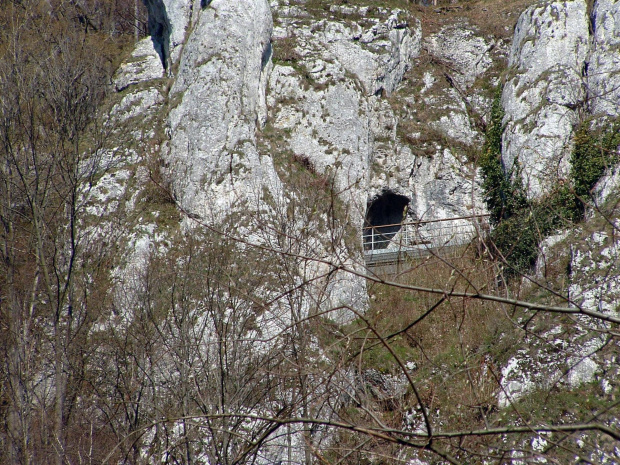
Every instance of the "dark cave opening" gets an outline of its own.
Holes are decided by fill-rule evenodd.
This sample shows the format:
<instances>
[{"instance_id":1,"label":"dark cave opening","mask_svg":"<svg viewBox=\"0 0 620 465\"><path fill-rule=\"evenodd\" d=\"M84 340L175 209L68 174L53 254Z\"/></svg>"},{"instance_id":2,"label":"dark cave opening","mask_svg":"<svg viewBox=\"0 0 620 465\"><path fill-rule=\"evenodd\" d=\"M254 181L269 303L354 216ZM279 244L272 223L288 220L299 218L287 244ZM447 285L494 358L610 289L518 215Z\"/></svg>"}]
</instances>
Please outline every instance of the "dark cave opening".
<instances>
[{"instance_id":1,"label":"dark cave opening","mask_svg":"<svg viewBox=\"0 0 620 465\"><path fill-rule=\"evenodd\" d=\"M390 241L400 229L406 215L406 209L411 200L407 197L390 191L385 191L368 203L363 236L364 249L369 250L384 249L388 247Z\"/></svg>"}]
</instances>

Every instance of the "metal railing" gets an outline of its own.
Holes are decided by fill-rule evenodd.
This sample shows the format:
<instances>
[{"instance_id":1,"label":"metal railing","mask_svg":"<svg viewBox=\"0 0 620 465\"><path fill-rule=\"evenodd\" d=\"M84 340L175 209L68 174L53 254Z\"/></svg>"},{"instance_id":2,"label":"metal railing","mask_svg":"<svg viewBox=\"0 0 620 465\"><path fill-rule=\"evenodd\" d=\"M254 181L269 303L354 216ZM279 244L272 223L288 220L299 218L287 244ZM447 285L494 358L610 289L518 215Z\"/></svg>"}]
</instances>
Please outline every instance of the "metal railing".
<instances>
[{"instance_id":1,"label":"metal railing","mask_svg":"<svg viewBox=\"0 0 620 465\"><path fill-rule=\"evenodd\" d=\"M363 228L364 255L368 265L397 260L404 256L416 257L451 249L468 243L476 237L480 236L482 231L488 230L488 215L473 215L464 217L456 217L444 219L369 226Z\"/></svg>"}]
</instances>

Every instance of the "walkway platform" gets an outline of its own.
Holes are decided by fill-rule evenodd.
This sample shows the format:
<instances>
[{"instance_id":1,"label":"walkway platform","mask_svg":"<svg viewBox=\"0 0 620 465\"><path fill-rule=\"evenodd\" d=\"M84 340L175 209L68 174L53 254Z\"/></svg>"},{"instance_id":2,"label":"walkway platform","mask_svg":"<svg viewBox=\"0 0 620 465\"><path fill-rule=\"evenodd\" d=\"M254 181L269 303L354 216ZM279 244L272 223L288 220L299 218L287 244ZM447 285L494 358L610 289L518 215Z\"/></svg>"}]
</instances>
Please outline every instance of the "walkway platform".
<instances>
[{"instance_id":1,"label":"walkway platform","mask_svg":"<svg viewBox=\"0 0 620 465\"><path fill-rule=\"evenodd\" d=\"M474 215L476 216L450 218L444 219L375 226L364 227L364 255L366 266L370 268L373 267L393 265L413 259L423 258L435 254L446 256L459 247L469 243L475 238L480 236L489 229L488 222L488 215Z\"/></svg>"}]
</instances>

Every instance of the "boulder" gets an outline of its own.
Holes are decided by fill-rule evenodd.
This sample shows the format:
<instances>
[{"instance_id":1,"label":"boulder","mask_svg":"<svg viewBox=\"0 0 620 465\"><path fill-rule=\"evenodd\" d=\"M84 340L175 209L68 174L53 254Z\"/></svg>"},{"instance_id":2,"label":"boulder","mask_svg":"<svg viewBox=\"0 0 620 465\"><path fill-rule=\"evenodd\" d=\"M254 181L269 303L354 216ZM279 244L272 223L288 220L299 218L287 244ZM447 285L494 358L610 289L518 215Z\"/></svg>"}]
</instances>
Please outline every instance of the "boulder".
<instances>
[{"instance_id":1,"label":"boulder","mask_svg":"<svg viewBox=\"0 0 620 465\"><path fill-rule=\"evenodd\" d=\"M573 129L579 120L578 110L585 100L586 95L583 83L584 64L588 53L589 39L587 8L585 0L558 1L534 5L523 12L518 21L509 58L509 77L502 93L502 104L505 111L502 158L507 173L514 178L521 177L526 191L531 198L539 197L554 187L557 181L568 177Z\"/></svg>"}]
</instances>

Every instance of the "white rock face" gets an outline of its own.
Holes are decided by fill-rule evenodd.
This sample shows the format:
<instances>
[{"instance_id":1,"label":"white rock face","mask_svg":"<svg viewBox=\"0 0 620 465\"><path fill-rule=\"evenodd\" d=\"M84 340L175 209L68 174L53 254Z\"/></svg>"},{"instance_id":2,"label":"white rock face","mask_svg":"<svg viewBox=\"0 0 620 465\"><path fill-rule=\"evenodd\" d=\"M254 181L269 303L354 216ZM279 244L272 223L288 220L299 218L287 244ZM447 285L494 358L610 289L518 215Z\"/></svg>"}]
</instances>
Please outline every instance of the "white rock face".
<instances>
[{"instance_id":1,"label":"white rock face","mask_svg":"<svg viewBox=\"0 0 620 465\"><path fill-rule=\"evenodd\" d=\"M575 303L586 309L616 316L620 315L620 308L618 304L620 300L620 277L618 273L618 264L620 260L620 241L616 234L605 231L597 231L586 238L584 246L573 251L571 258L571 284L569 288L569 294ZM618 228L618 220L613 227Z\"/></svg>"},{"instance_id":2,"label":"white rock face","mask_svg":"<svg viewBox=\"0 0 620 465\"><path fill-rule=\"evenodd\" d=\"M594 197L596 200L597 205L603 205L610 199L617 198L618 193L620 190L620 167L616 166L609 169L605 175L598 181L593 190ZM618 152L620 152L620 148L618 148Z\"/></svg>"},{"instance_id":3,"label":"white rock face","mask_svg":"<svg viewBox=\"0 0 620 465\"><path fill-rule=\"evenodd\" d=\"M578 328L571 334L566 334L563 328L559 326L536 337L529 336L525 338L524 345L508 362L506 366L502 368L501 387L498 393L498 404L499 408L505 408L537 389L545 389L553 386L564 387L574 389L584 383L592 382L600 371L600 366L594 359L597 353L605 344L605 337L595 336L587 328Z\"/></svg>"},{"instance_id":4,"label":"white rock face","mask_svg":"<svg viewBox=\"0 0 620 465\"><path fill-rule=\"evenodd\" d=\"M521 176L530 197L539 197L553 186L557 180L568 177L572 130L578 119L577 108L585 100L585 91L582 80L589 43L587 8L585 0L557 1L530 7L521 16L517 24L509 61L514 77L507 81L502 96L506 127L503 137L503 161L507 171L513 176Z\"/></svg>"},{"instance_id":5,"label":"white rock face","mask_svg":"<svg viewBox=\"0 0 620 465\"><path fill-rule=\"evenodd\" d=\"M290 67L276 66L272 74L270 83L273 89L279 89L273 98L299 101L297 105L282 106L275 115L274 123L276 127L290 131L290 138L287 142L294 154L307 157L317 171L323 173L333 175L339 190L343 191L343 196L346 200L362 206L363 193L359 191L365 188L368 165L371 154L371 138L369 130L368 119L363 117L368 113L368 103L360 94L354 83L348 82L339 82L322 89L303 89L303 81Z\"/></svg>"},{"instance_id":6,"label":"white rock face","mask_svg":"<svg viewBox=\"0 0 620 465\"><path fill-rule=\"evenodd\" d=\"M322 20L299 26L295 21L289 9L277 11L284 17L278 29L278 36L294 39L301 66L307 70L307 76L302 75L292 66L275 66L270 81L269 105L272 110L274 127L290 131L290 137L287 144L295 155L306 157L316 170L333 178L352 214L351 221L361 229L366 207L368 174L373 155L376 121L382 118L393 119L375 94L393 92L419 52L421 32L419 22L398 9L386 14L388 19L365 18L374 25L364 28L356 23ZM352 8L352 12L364 13L368 10ZM392 120L391 127L395 131L395 124Z\"/></svg>"},{"instance_id":7,"label":"white rock face","mask_svg":"<svg viewBox=\"0 0 620 465\"><path fill-rule=\"evenodd\" d=\"M280 148L288 151L290 155L307 161L312 169L334 182L335 190L347 207L347 222L361 233L366 208L369 170L372 159L375 133L373 125L384 107L378 94L393 92L420 51L420 23L398 10L386 13L387 19L366 18L373 26L362 27L356 23L326 20L308 21L306 12L284 5L276 8L279 19L273 35L277 38L293 41L295 52L299 58L297 65L277 64L270 76L268 97L269 119L274 128L287 134ZM360 308L366 305L367 297L363 280L340 272L334 274L325 294L331 307L354 303ZM337 245L346 265L362 271L362 257ZM274 46L276 56L282 43L275 41ZM352 13L363 13L368 10L353 8ZM345 319L342 315L334 315L339 322ZM302 25L297 22L299 18L304 18ZM316 270L323 273L330 270Z\"/></svg>"},{"instance_id":8,"label":"white rock face","mask_svg":"<svg viewBox=\"0 0 620 465\"><path fill-rule=\"evenodd\" d=\"M310 50L320 47L325 49L322 54L325 59L335 59L344 69L357 77L364 87L367 94L372 95L385 91L388 95L394 91L411 65L411 60L419 54L421 43L421 30L419 21L407 15L402 10L393 10L386 21L378 21L367 30L355 25L349 27L342 23L330 21L323 21L316 23L309 29L303 28L294 32L302 39L298 42L303 49Z\"/></svg>"},{"instance_id":9,"label":"white rock face","mask_svg":"<svg viewBox=\"0 0 620 465\"><path fill-rule=\"evenodd\" d=\"M592 14L592 21L594 32L592 39L592 47L588 62L588 93L591 113L595 115L607 115L616 117L620 115L620 55L618 51L620 47L620 2L613 0L597 0L594 6Z\"/></svg>"},{"instance_id":10,"label":"white rock face","mask_svg":"<svg viewBox=\"0 0 620 465\"><path fill-rule=\"evenodd\" d=\"M121 101L121 102L112 109L112 116L116 118L115 124L121 124L130 118L141 116L147 113L151 112L163 103L164 99L158 89L154 88L147 88L149 89L135 91L127 94Z\"/></svg>"},{"instance_id":11,"label":"white rock face","mask_svg":"<svg viewBox=\"0 0 620 465\"><path fill-rule=\"evenodd\" d=\"M274 32L276 55L280 40L288 40L299 59L296 66L275 66L270 82L269 105L273 110L271 121L275 127L289 131L286 143L296 155L306 157L319 172L334 176L338 187L348 199L353 223L361 226L367 202L388 190L412 199L409 210L410 218L436 219L484 212L479 177L461 151L447 149L449 145L477 147L483 142L479 123L490 105L490 100L473 92L466 97L463 91L488 70L495 59L503 53L504 47L480 35L467 24L446 28L422 42L420 22L400 10L378 10L352 6L331 6L330 11L346 17L336 20L328 15L323 19L313 21L290 6L293 2L271 2L278 13ZM441 63L450 63L451 86L442 88L445 77L441 71L432 70L420 74L422 90L400 100L405 108L401 114L395 103L404 97L400 94L389 104L381 95L393 95L401 88L415 89L418 81L402 83L405 71L415 67L423 43L428 54ZM414 146L417 138L429 140L428 133L444 135L450 142L444 145L439 142L422 142L430 154L425 157L414 156L414 148L402 143L399 133L407 131L403 118L422 119L420 132L406 135ZM428 119L419 115L431 107L434 114Z\"/></svg>"},{"instance_id":12,"label":"white rock face","mask_svg":"<svg viewBox=\"0 0 620 465\"><path fill-rule=\"evenodd\" d=\"M412 206L416 211L419 219L440 219L464 216L475 213L479 214L485 211L485 207L481 200L481 194L476 171L455 157L449 149L445 149L431 159L427 157L413 157L412 174L410 181L410 189L413 194L412 201Z\"/></svg>"},{"instance_id":13,"label":"white rock face","mask_svg":"<svg viewBox=\"0 0 620 465\"><path fill-rule=\"evenodd\" d=\"M257 150L257 138L267 118L266 91L268 78L275 99L302 100L299 106L287 105L272 115L276 127L291 131L288 143L295 154L307 156L319 171L333 176L338 186L354 185L351 189L343 189L343 199L347 202L359 195L360 182L365 179L369 143L359 126L368 125L368 121L360 117L360 101L357 87L353 83L341 82L323 89L310 89L287 67L276 67L272 74L271 53L272 17L267 1L234 2L229 0L214 0L195 17L192 32L183 46L174 82L168 97L170 108L167 118L170 141L164 155L169 179L176 198L183 210L208 222L220 220L231 214L240 213L268 218L278 207L286 210L287 200L285 190L274 168L271 153ZM367 301L364 279L339 272L324 280L318 280L315 304L325 309L348 305L363 310ZM237 234L248 241L268 242L265 231L255 231L253 226L239 224ZM318 275L328 275L330 270L319 263L304 265L304 279L314 281ZM314 255L323 259L332 259L321 244L312 242ZM342 311L329 315L340 322L352 318ZM291 219L289 228L306 228L308 224L298 225ZM315 72L317 82L320 78L320 70ZM344 260L351 260L348 254L343 254ZM345 244L331 245L344 248Z\"/></svg>"},{"instance_id":14,"label":"white rock face","mask_svg":"<svg viewBox=\"0 0 620 465\"><path fill-rule=\"evenodd\" d=\"M187 29L191 21L196 19L199 12L201 3L200 0L162 0L165 7L167 17L171 27L170 36L170 54L171 62L174 63L179 59L183 44L185 43L187 34Z\"/></svg>"},{"instance_id":15,"label":"white rock face","mask_svg":"<svg viewBox=\"0 0 620 465\"><path fill-rule=\"evenodd\" d=\"M446 27L439 32L428 37L424 41L424 46L429 53L447 63L452 71L456 71L454 77L462 87L466 88L471 86L476 78L487 70L493 64L489 53L495 44L478 35L465 24Z\"/></svg>"},{"instance_id":16,"label":"white rock face","mask_svg":"<svg viewBox=\"0 0 620 465\"><path fill-rule=\"evenodd\" d=\"M413 18L403 19L404 13L399 10L394 10L384 24L377 24L359 38L359 42L377 52L373 61L374 70L371 70L370 78L363 79L364 75L369 76L367 71L355 72L361 61L355 61L355 53L350 55L346 49L344 54L335 53L344 63L345 57L349 59L350 66L345 65L346 69L359 76L369 93L376 94L383 89L389 96L400 83L404 74L411 65L411 60L419 55L421 38L421 28L419 22ZM409 21L415 22L410 26Z\"/></svg>"},{"instance_id":17,"label":"white rock face","mask_svg":"<svg viewBox=\"0 0 620 465\"><path fill-rule=\"evenodd\" d=\"M200 14L181 56L177 75L169 96L172 106L168 115L170 138L169 152L165 156L174 191L183 209L202 218L222 217L236 202L257 201L264 187L273 192L277 190L278 180L270 158L259 154L255 145L255 133L265 115L264 95L269 64L272 21L268 3L264 0L255 0L243 3L215 0Z\"/></svg>"},{"instance_id":18,"label":"white rock face","mask_svg":"<svg viewBox=\"0 0 620 465\"><path fill-rule=\"evenodd\" d=\"M410 198L408 213L410 219L431 220L485 213L486 209L481 194L480 177L467 155L467 146L472 154L483 144L482 126L491 104L491 98L471 85L491 68L493 62L502 62L506 54L506 46L483 36L472 26L465 22L459 22L423 39L422 48L426 53L414 65L399 93L401 100L390 109L392 117L375 118L374 131L378 142L375 146L369 190L369 199L387 189ZM391 132L386 128L393 128L395 123L396 131ZM389 114L386 110L375 114ZM428 61L439 65L428 66Z\"/></svg>"}]
</instances>

